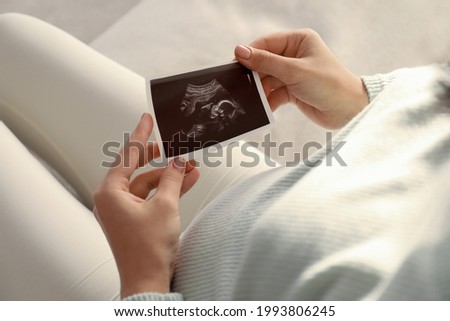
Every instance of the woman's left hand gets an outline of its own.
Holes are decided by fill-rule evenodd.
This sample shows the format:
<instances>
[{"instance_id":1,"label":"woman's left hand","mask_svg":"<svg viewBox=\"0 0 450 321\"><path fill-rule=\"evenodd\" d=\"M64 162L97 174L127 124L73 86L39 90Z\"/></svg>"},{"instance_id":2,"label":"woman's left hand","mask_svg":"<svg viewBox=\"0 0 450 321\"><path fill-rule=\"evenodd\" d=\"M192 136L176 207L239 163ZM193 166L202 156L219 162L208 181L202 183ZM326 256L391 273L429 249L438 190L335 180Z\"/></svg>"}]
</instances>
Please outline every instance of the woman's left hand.
<instances>
[{"instance_id":1,"label":"woman's left hand","mask_svg":"<svg viewBox=\"0 0 450 321\"><path fill-rule=\"evenodd\" d=\"M130 144L126 144L119 155L118 164L109 170L104 180L94 193L93 198L95 206L94 212L108 240L117 264L121 281L121 296L125 297L134 294L145 292L156 292L165 293L170 292L170 285L173 275L173 268L179 244L180 229L179 198L193 186L199 177L199 171L190 164L181 159L176 159L170 162L166 168L160 168L143 173L130 182L130 177L136 169L159 155L156 145L147 141L153 128L153 122L150 114L144 114L130 138ZM156 188L156 193L148 199L149 192ZM142 148L132 148L137 144L141 144ZM144 155L139 155L139 150L144 150Z\"/></svg>"}]
</instances>

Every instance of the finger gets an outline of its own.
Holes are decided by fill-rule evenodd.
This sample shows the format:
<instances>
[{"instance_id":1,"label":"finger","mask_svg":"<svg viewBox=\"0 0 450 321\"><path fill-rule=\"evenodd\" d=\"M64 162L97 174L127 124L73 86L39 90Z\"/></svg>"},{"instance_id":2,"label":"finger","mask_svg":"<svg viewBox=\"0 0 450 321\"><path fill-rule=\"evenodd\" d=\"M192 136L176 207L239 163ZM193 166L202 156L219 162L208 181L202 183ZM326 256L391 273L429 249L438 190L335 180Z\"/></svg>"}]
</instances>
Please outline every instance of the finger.
<instances>
[{"instance_id":1,"label":"finger","mask_svg":"<svg viewBox=\"0 0 450 321\"><path fill-rule=\"evenodd\" d=\"M142 199L146 199L151 191L158 187L159 182L162 174L164 170L163 168L158 168L141 174L136 177L132 181L129 186L129 192Z\"/></svg>"},{"instance_id":2,"label":"finger","mask_svg":"<svg viewBox=\"0 0 450 321\"><path fill-rule=\"evenodd\" d=\"M145 148L145 153L144 151L145 158L139 157L139 162L138 167L141 167L152 161L152 160L160 157L160 153L159 148L157 143L153 142L149 142Z\"/></svg>"},{"instance_id":3,"label":"finger","mask_svg":"<svg viewBox=\"0 0 450 321\"><path fill-rule=\"evenodd\" d=\"M271 92L267 98L268 101L272 111L274 111L279 107L290 102L290 96L288 90L285 85Z\"/></svg>"},{"instance_id":4,"label":"finger","mask_svg":"<svg viewBox=\"0 0 450 321\"><path fill-rule=\"evenodd\" d=\"M146 199L151 191L158 187L158 184L164 171L163 167L154 170L146 172L134 178L134 180L130 183L129 192L142 199ZM187 163L186 168L186 172L180 191L180 197L190 190L198 180L200 173L198 170ZM191 169L188 172L188 167Z\"/></svg>"},{"instance_id":5,"label":"finger","mask_svg":"<svg viewBox=\"0 0 450 321\"><path fill-rule=\"evenodd\" d=\"M138 166L139 164L144 162L145 152L147 145L147 141L153 128L153 121L151 117L148 113L145 113L132 134L128 142L126 142L119 154L120 162L118 162L117 166L113 167L109 170L107 175L109 179L125 178L129 181L132 174Z\"/></svg>"},{"instance_id":6,"label":"finger","mask_svg":"<svg viewBox=\"0 0 450 321\"><path fill-rule=\"evenodd\" d=\"M240 45L235 48L235 55L239 62L246 67L259 73L271 75L279 79L283 82L289 84L294 82L295 72L292 67L296 65L295 59L281 56L268 51L255 48L244 45Z\"/></svg>"},{"instance_id":7,"label":"finger","mask_svg":"<svg viewBox=\"0 0 450 321\"><path fill-rule=\"evenodd\" d=\"M198 165L196 161L194 160L196 159L193 159L189 160L186 164L186 168L185 172L186 174L195 169L197 166Z\"/></svg>"},{"instance_id":8,"label":"finger","mask_svg":"<svg viewBox=\"0 0 450 321\"><path fill-rule=\"evenodd\" d=\"M284 86L285 85L283 82L276 78L271 76L268 76L261 80L264 91L267 97L272 91L273 91Z\"/></svg>"},{"instance_id":9,"label":"finger","mask_svg":"<svg viewBox=\"0 0 450 321\"><path fill-rule=\"evenodd\" d=\"M200 176L200 173L198 169L194 168L186 174L184 178L184 180L181 187L180 196L181 197L191 189L195 184L198 180Z\"/></svg>"},{"instance_id":10,"label":"finger","mask_svg":"<svg viewBox=\"0 0 450 321\"><path fill-rule=\"evenodd\" d=\"M311 29L305 28L292 31L283 31L274 33L260 38L251 43L250 46L256 49L264 50L272 53L278 55L295 58L302 57L309 46L306 44L310 41L318 42L318 41L323 43L319 34Z\"/></svg>"},{"instance_id":11,"label":"finger","mask_svg":"<svg viewBox=\"0 0 450 321\"><path fill-rule=\"evenodd\" d=\"M151 191L157 187L161 176L164 170L163 168L159 168L149 171L145 172L139 175L133 179L129 186L129 192L142 199L146 199ZM191 160L186 163L186 172L182 187L181 188L181 195L188 191L199 177L199 172L195 169L196 164L195 160ZM192 172L192 175L188 175ZM191 183L190 181L194 181Z\"/></svg>"},{"instance_id":12,"label":"finger","mask_svg":"<svg viewBox=\"0 0 450 321\"><path fill-rule=\"evenodd\" d=\"M174 158L164 170L161 176L156 195L163 195L174 200L179 198L182 185L186 168L186 161L182 158Z\"/></svg>"},{"instance_id":13,"label":"finger","mask_svg":"<svg viewBox=\"0 0 450 321\"><path fill-rule=\"evenodd\" d=\"M289 31L281 31L264 36L257 39L249 45L254 48L268 51L278 55L282 55L285 53L291 39L291 36L293 32Z\"/></svg>"}]
</instances>

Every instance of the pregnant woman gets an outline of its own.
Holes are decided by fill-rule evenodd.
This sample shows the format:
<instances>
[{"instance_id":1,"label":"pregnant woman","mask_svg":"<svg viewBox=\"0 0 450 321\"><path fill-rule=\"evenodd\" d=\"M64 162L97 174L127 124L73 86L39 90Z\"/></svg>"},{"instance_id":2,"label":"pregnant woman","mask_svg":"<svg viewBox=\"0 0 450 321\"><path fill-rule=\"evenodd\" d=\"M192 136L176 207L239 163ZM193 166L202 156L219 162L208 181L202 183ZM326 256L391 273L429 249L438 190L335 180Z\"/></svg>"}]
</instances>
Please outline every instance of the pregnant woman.
<instances>
[{"instance_id":1,"label":"pregnant woman","mask_svg":"<svg viewBox=\"0 0 450 321\"><path fill-rule=\"evenodd\" d=\"M40 164L17 141L6 127L2 127L1 185L0 250L2 257L0 294L2 298L98 299L155 300L360 300L366 299L405 300L450 300L450 203L448 198L450 163L450 76L448 64L398 70L389 74L357 77L339 62L315 31L299 30L267 35L250 44L236 47L235 56L241 64L260 73L264 89L272 110L288 102L321 126L340 130L336 142L347 142L339 154L347 166L327 166L330 149L319 150L314 156L316 167L269 168L262 162L254 168L230 167L210 168L200 163L198 169L179 157L164 167L136 172L141 165L159 156L150 138L154 122L147 112L143 81L57 30L33 19L11 15L0 18L0 95L2 120L31 149L49 159L52 167L64 172L84 206L65 190L58 189L56 181L44 173ZM100 147L108 141L117 140L133 127L134 131L118 153L115 165L107 170L99 165L104 158ZM182 218L198 215L181 235ZM53 40L44 46L37 40L44 36ZM238 160L244 157L236 148L231 158ZM107 243L98 227L98 222L106 236ZM146 146L140 151L130 146ZM93 214L86 208L94 205Z\"/></svg>"}]
</instances>

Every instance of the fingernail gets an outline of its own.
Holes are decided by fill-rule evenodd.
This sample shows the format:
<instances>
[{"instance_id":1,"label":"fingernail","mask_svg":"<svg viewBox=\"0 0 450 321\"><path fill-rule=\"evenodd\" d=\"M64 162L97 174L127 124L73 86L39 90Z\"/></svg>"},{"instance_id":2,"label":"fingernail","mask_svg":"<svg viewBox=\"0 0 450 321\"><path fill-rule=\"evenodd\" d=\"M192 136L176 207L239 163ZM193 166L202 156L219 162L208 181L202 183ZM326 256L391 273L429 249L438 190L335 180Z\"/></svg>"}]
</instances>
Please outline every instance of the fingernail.
<instances>
[{"instance_id":1,"label":"fingernail","mask_svg":"<svg viewBox=\"0 0 450 321\"><path fill-rule=\"evenodd\" d=\"M240 57L245 59L249 59L251 57L252 53L251 49L247 46L243 45L238 45L235 50L235 54Z\"/></svg>"},{"instance_id":2,"label":"fingernail","mask_svg":"<svg viewBox=\"0 0 450 321\"><path fill-rule=\"evenodd\" d=\"M141 120L145 117L147 113L143 113L141 117Z\"/></svg>"},{"instance_id":3,"label":"fingernail","mask_svg":"<svg viewBox=\"0 0 450 321\"><path fill-rule=\"evenodd\" d=\"M189 164L193 167L197 167L199 164L195 159L191 159L189 162Z\"/></svg>"},{"instance_id":4,"label":"fingernail","mask_svg":"<svg viewBox=\"0 0 450 321\"><path fill-rule=\"evenodd\" d=\"M186 163L186 167L185 172L187 174L193 170L198 166L198 162L196 160L192 159L190 160Z\"/></svg>"},{"instance_id":5,"label":"fingernail","mask_svg":"<svg viewBox=\"0 0 450 321\"><path fill-rule=\"evenodd\" d=\"M184 173L186 165L186 160L182 157L178 157L174 159L173 163L173 167L175 168L182 173Z\"/></svg>"}]
</instances>

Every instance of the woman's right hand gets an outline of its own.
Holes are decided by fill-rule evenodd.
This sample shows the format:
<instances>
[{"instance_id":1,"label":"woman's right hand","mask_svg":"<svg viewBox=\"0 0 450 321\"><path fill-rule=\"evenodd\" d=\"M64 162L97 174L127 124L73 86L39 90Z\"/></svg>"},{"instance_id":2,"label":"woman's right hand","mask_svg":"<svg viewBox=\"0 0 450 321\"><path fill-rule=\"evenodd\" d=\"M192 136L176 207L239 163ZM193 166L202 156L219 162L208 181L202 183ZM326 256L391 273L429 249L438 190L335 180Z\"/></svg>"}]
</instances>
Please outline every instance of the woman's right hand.
<instances>
[{"instance_id":1,"label":"woman's right hand","mask_svg":"<svg viewBox=\"0 0 450 321\"><path fill-rule=\"evenodd\" d=\"M260 75L264 89L270 105L273 110L286 103L293 103L313 121L326 128L339 128L344 126L368 104L368 96L361 79L349 71L335 56L315 31L308 29L303 29L294 31L277 33L263 37L253 42L250 46L242 45L236 47L235 52L236 59L247 68L257 71Z\"/></svg>"}]
</instances>

